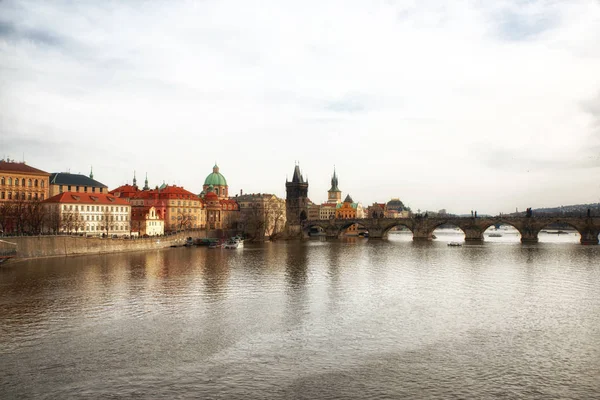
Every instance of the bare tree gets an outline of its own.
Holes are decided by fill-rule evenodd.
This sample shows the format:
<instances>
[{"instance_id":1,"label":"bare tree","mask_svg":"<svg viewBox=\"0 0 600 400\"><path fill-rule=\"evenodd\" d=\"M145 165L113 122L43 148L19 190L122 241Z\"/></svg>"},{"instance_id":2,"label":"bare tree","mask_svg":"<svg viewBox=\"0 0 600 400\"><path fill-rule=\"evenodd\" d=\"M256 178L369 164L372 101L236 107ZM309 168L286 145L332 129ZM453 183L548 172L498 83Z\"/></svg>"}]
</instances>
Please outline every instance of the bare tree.
<instances>
[{"instance_id":1,"label":"bare tree","mask_svg":"<svg viewBox=\"0 0 600 400\"><path fill-rule=\"evenodd\" d=\"M56 234L60 231L62 220L61 222L61 217L59 209L60 205L50 205L46 210L45 226L53 233Z\"/></svg>"},{"instance_id":2,"label":"bare tree","mask_svg":"<svg viewBox=\"0 0 600 400\"><path fill-rule=\"evenodd\" d=\"M104 209L101 217L104 224L104 229L107 237L109 236L110 228L110 227L114 222L114 216L112 212L110 210L109 206L104 206Z\"/></svg>"},{"instance_id":3,"label":"bare tree","mask_svg":"<svg viewBox=\"0 0 600 400\"><path fill-rule=\"evenodd\" d=\"M41 233L41 230L44 223L44 219L46 218L46 210L40 200L32 200L27 203L26 213L26 217L28 229L30 233L37 234Z\"/></svg>"},{"instance_id":4,"label":"bare tree","mask_svg":"<svg viewBox=\"0 0 600 400\"><path fill-rule=\"evenodd\" d=\"M7 233L9 228L11 227L11 223L13 219L13 204L10 202L4 202L0 204L0 233Z\"/></svg>"},{"instance_id":5,"label":"bare tree","mask_svg":"<svg viewBox=\"0 0 600 400\"><path fill-rule=\"evenodd\" d=\"M21 195L17 194L17 199L13 202L12 213L12 217L14 224L15 231L19 234L23 234L26 230L27 212L27 207L28 203L25 199L24 191Z\"/></svg>"},{"instance_id":6,"label":"bare tree","mask_svg":"<svg viewBox=\"0 0 600 400\"><path fill-rule=\"evenodd\" d=\"M270 199L267 205L266 220L267 218L267 229L268 229L270 238L274 238L282 229L285 224L285 215L286 211L285 202L280 199L274 197Z\"/></svg>"},{"instance_id":7,"label":"bare tree","mask_svg":"<svg viewBox=\"0 0 600 400\"><path fill-rule=\"evenodd\" d=\"M184 209L183 211L178 211L177 220L178 226L178 230L189 229L190 226L192 222L192 218L191 214Z\"/></svg>"},{"instance_id":8,"label":"bare tree","mask_svg":"<svg viewBox=\"0 0 600 400\"><path fill-rule=\"evenodd\" d=\"M71 210L63 210L62 214L60 218L60 225L63 231L63 232L70 233L76 228L78 213Z\"/></svg>"}]
</instances>

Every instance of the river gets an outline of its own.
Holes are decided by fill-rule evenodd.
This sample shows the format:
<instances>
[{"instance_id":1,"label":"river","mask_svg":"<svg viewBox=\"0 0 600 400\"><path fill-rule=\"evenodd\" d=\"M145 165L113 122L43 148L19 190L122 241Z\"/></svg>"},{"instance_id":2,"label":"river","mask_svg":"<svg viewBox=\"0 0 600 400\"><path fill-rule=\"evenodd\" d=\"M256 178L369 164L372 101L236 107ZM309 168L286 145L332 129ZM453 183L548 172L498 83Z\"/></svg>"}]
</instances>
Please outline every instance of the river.
<instances>
[{"instance_id":1,"label":"river","mask_svg":"<svg viewBox=\"0 0 600 400\"><path fill-rule=\"evenodd\" d=\"M0 398L134 398L271 399L505 398L509 399L600 398L600 246L581 246L577 234L540 235L541 243L523 246L509 233L479 245L447 246L445 242L462 239L462 234L436 231L437 240L430 243L413 242L406 233L391 234L389 240L357 239L249 244L239 249L177 248L145 252L19 261L0 267Z\"/></svg>"}]
</instances>

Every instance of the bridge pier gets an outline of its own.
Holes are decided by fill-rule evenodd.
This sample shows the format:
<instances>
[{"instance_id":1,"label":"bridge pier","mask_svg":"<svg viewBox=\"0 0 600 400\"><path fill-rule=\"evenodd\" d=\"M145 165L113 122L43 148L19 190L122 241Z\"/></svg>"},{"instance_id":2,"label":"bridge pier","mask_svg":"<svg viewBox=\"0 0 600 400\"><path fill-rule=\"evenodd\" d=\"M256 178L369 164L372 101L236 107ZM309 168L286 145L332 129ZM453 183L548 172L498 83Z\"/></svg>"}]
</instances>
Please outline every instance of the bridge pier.
<instances>
[{"instance_id":1,"label":"bridge pier","mask_svg":"<svg viewBox=\"0 0 600 400\"><path fill-rule=\"evenodd\" d=\"M599 231L597 230L592 229L588 229L580 233L581 237L580 242L583 245L598 245L599 243L598 234L599 236Z\"/></svg>"},{"instance_id":2,"label":"bridge pier","mask_svg":"<svg viewBox=\"0 0 600 400\"><path fill-rule=\"evenodd\" d=\"M475 228L466 228L465 230L464 228L465 236L465 242L467 243L476 244L483 243L484 239L483 231L479 229Z\"/></svg>"}]
</instances>

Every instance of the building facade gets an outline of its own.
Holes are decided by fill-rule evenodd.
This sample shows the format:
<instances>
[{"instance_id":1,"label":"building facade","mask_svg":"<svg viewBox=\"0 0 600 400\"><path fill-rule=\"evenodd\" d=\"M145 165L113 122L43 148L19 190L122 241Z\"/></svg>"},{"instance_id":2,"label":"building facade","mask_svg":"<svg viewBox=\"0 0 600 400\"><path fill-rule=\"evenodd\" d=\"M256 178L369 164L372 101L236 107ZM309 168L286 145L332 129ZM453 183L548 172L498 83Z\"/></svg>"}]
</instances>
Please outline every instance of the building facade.
<instances>
[{"instance_id":1,"label":"building facade","mask_svg":"<svg viewBox=\"0 0 600 400\"><path fill-rule=\"evenodd\" d=\"M84 233L88 235L117 235L122 236L130 234L130 223L131 207L127 201L105 193L86 193L64 192L47 199L43 203L46 213L45 231L51 233Z\"/></svg>"},{"instance_id":2,"label":"building facade","mask_svg":"<svg viewBox=\"0 0 600 400\"><path fill-rule=\"evenodd\" d=\"M50 174L46 172L30 166L24 163L7 160L0 160L0 203L5 202L13 202L19 200L25 200L29 201L36 200L46 200L49 196L49 180Z\"/></svg>"},{"instance_id":3,"label":"building facade","mask_svg":"<svg viewBox=\"0 0 600 400\"><path fill-rule=\"evenodd\" d=\"M261 193L256 194L246 194L234 197L238 203L240 208L240 229L247 235L260 240L266 237L271 237L280 233L285 229L286 219L286 202L273 194Z\"/></svg>"},{"instance_id":4,"label":"building facade","mask_svg":"<svg viewBox=\"0 0 600 400\"><path fill-rule=\"evenodd\" d=\"M21 233L28 233L37 234L41 232L44 215L40 202L49 197L49 173L30 166L22 162L16 162L9 160L0 160L0 234Z\"/></svg>"},{"instance_id":5,"label":"building facade","mask_svg":"<svg viewBox=\"0 0 600 400\"><path fill-rule=\"evenodd\" d=\"M289 235L297 235L301 233L301 223L308 218L308 212L307 208L308 204L308 180L305 181L300 171L299 165L296 165L294 171L293 177L291 182L286 180L286 225Z\"/></svg>"},{"instance_id":6,"label":"building facade","mask_svg":"<svg viewBox=\"0 0 600 400\"><path fill-rule=\"evenodd\" d=\"M61 193L66 192L89 193L97 193L104 194L108 193L108 187L105 185L93 179L93 174L91 171L89 177L81 174L73 174L66 172L62 172L58 173L52 173L50 176L50 196L54 196Z\"/></svg>"}]
</instances>

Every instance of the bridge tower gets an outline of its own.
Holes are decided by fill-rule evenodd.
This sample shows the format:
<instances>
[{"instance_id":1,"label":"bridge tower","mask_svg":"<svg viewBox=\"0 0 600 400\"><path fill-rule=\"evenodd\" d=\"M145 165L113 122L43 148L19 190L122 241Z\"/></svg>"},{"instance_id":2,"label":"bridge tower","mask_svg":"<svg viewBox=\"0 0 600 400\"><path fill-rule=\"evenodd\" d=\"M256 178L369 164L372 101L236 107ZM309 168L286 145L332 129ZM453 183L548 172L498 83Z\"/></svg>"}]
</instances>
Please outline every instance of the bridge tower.
<instances>
[{"instance_id":1,"label":"bridge tower","mask_svg":"<svg viewBox=\"0 0 600 400\"><path fill-rule=\"evenodd\" d=\"M288 236L293 236L302 235L301 222L307 219L308 211L308 180L305 181L300 171L299 165L297 163L295 166L293 177L291 182L286 180L286 229Z\"/></svg>"},{"instance_id":2,"label":"bridge tower","mask_svg":"<svg viewBox=\"0 0 600 400\"><path fill-rule=\"evenodd\" d=\"M331 187L328 192L328 203L340 204L342 202L341 199L341 191L338 187L338 179L336 174L335 167L334 168L334 172L331 181Z\"/></svg>"}]
</instances>

